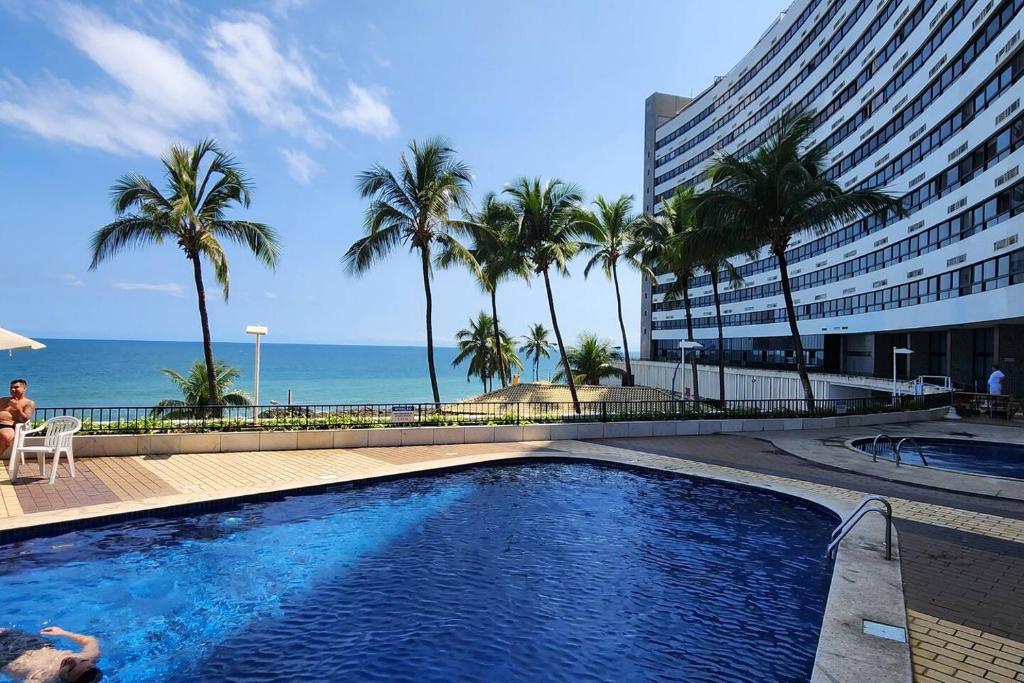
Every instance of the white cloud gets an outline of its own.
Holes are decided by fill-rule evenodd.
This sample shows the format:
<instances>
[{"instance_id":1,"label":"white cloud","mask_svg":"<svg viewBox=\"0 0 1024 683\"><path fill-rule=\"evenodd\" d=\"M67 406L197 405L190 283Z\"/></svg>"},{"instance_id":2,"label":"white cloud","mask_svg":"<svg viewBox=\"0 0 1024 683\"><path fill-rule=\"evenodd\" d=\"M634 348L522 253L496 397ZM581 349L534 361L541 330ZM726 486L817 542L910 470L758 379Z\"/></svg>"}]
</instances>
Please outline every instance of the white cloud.
<instances>
[{"instance_id":1,"label":"white cloud","mask_svg":"<svg viewBox=\"0 0 1024 683\"><path fill-rule=\"evenodd\" d=\"M23 129L49 140L71 143L119 154L135 151L156 156L163 152L174 138L172 131L154 120L146 107L116 95L82 90L65 81L50 77L34 88L13 77L0 78L0 121Z\"/></svg>"},{"instance_id":2,"label":"white cloud","mask_svg":"<svg viewBox=\"0 0 1024 683\"><path fill-rule=\"evenodd\" d=\"M230 86L241 106L264 123L283 128L297 135L307 132L310 127L310 122L303 108L293 99L297 96L312 96L322 100L315 76L296 49L286 56L279 51L268 20L258 15L245 15L245 19L233 21L215 21L207 39L206 57Z\"/></svg>"},{"instance_id":3,"label":"white cloud","mask_svg":"<svg viewBox=\"0 0 1024 683\"><path fill-rule=\"evenodd\" d=\"M184 296L184 288L181 284L175 283L146 283L114 282L113 287L117 289L129 291L149 291L163 293L178 297Z\"/></svg>"},{"instance_id":4,"label":"white cloud","mask_svg":"<svg viewBox=\"0 0 1024 683\"><path fill-rule=\"evenodd\" d=\"M8 71L0 72L0 124L8 124L49 140L95 148L118 154L140 153L155 156L163 154L172 142L212 133L231 140L240 139L233 127L243 113L315 146L330 142L335 126L382 138L394 135L399 128L381 87L349 83L345 97L329 94L297 47L283 48L274 33L275 24L260 14L236 12L212 21L205 35L200 27L198 49L208 62L191 63L183 50L140 27L168 36L191 48L181 29L189 18L193 37L199 24L192 7L176 0L162 12L135 11L117 15L133 25L115 21L99 10L60 0L32 6L38 19L47 23L103 72L103 78L91 80L77 73L73 81L46 73L29 82ZM300 182L308 182L319 168L307 153L284 153L290 173ZM302 3L284 0L281 11Z\"/></svg>"},{"instance_id":5,"label":"white cloud","mask_svg":"<svg viewBox=\"0 0 1024 683\"><path fill-rule=\"evenodd\" d=\"M280 152L285 160L288 168L289 173L293 179L302 184L308 184L314 175L320 170L320 166L307 154L299 150L294 150L285 148L281 148Z\"/></svg>"},{"instance_id":6,"label":"white cloud","mask_svg":"<svg viewBox=\"0 0 1024 683\"><path fill-rule=\"evenodd\" d=\"M75 5L60 5L59 21L68 39L112 78L128 89L133 99L151 110L155 119L164 119L168 125L184 122L220 120L224 114L224 102L205 77L193 68L178 50L154 37L110 20L98 12Z\"/></svg>"},{"instance_id":7,"label":"white cloud","mask_svg":"<svg viewBox=\"0 0 1024 683\"><path fill-rule=\"evenodd\" d=\"M272 291L265 291L264 293L264 297L268 299L276 299L277 297L277 293Z\"/></svg>"},{"instance_id":8,"label":"white cloud","mask_svg":"<svg viewBox=\"0 0 1024 683\"><path fill-rule=\"evenodd\" d=\"M69 286L78 288L79 287L84 287L85 283L76 275L72 273L65 273L61 275L61 279Z\"/></svg>"},{"instance_id":9,"label":"white cloud","mask_svg":"<svg viewBox=\"0 0 1024 683\"><path fill-rule=\"evenodd\" d=\"M149 35L113 22L97 11L63 3L48 6L56 28L115 82L115 87L88 89L48 74L31 85L6 72L0 80L0 120L50 140L68 142L120 154L135 152L156 155L164 152L182 125L197 123L222 123L227 117L221 97L201 74L173 47Z\"/></svg>"},{"instance_id":10,"label":"white cloud","mask_svg":"<svg viewBox=\"0 0 1024 683\"><path fill-rule=\"evenodd\" d=\"M373 86L365 88L350 82L348 86L348 97L341 107L327 116L339 125L381 138L390 137L397 133L398 125L390 109L383 99L386 94L383 88Z\"/></svg>"}]
</instances>

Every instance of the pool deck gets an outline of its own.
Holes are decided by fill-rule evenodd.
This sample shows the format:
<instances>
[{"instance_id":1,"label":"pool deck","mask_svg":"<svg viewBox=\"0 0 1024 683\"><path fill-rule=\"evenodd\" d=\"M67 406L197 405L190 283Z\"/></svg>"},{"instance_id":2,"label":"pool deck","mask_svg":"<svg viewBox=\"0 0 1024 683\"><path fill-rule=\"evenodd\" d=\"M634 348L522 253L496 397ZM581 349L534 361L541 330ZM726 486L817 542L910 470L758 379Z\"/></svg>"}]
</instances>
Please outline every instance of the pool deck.
<instances>
[{"instance_id":1,"label":"pool deck","mask_svg":"<svg viewBox=\"0 0 1024 683\"><path fill-rule=\"evenodd\" d=\"M845 448L847 438L874 435L851 427L833 430L677 437L640 437L592 441L565 441L293 451L79 458L74 480L64 469L53 487L40 478L33 460L23 466L15 483L0 471L0 530L69 522L95 517L433 469L526 455L590 456L640 462L650 459L676 463L687 472L718 478L730 478L778 489L853 503L867 493L883 494L892 501L899 537L903 588L908 616L915 681L1024 683L1024 500L1000 495L1007 487L965 474L937 480L922 468L887 469ZM1024 428L997 424L965 421L957 423L911 423L890 431L922 436L938 436L960 431L988 440L1024 443ZM978 485L966 487L964 477Z\"/></svg>"}]
</instances>

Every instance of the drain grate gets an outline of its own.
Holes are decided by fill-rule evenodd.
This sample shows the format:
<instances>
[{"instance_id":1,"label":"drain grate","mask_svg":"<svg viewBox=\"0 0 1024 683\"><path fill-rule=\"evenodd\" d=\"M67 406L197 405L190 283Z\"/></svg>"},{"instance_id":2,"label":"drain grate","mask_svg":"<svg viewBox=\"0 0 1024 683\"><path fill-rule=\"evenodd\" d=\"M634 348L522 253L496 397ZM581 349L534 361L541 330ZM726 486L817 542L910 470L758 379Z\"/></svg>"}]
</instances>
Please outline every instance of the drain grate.
<instances>
[{"instance_id":1,"label":"drain grate","mask_svg":"<svg viewBox=\"0 0 1024 683\"><path fill-rule=\"evenodd\" d=\"M904 628L872 621L868 620L863 620L863 632L868 635L900 642L907 642L906 635L906 631Z\"/></svg>"}]
</instances>

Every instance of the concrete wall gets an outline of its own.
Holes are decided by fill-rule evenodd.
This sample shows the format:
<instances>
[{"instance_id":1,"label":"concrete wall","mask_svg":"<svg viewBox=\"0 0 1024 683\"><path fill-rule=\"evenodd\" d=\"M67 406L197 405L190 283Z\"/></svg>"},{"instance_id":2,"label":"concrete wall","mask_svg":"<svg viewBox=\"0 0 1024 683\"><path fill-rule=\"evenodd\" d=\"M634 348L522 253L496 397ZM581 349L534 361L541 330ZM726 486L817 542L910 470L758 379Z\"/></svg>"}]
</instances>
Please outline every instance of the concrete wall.
<instances>
[{"instance_id":1,"label":"concrete wall","mask_svg":"<svg viewBox=\"0 0 1024 683\"><path fill-rule=\"evenodd\" d=\"M797 372L790 370L777 370L726 366L726 400L775 399L782 398L799 399L805 397ZM668 362L633 360L631 363L637 385L650 386L671 390L673 386L672 377L675 372L675 391L683 394L684 384L692 392L692 375L688 363L676 370L676 364ZM846 378L840 386L838 377L816 373L810 373L812 389L818 398L851 398L872 396L872 391L887 390L892 383L872 378L856 377ZM718 366L699 364L698 371L701 398L719 399Z\"/></svg>"},{"instance_id":2,"label":"concrete wall","mask_svg":"<svg viewBox=\"0 0 1024 683\"><path fill-rule=\"evenodd\" d=\"M330 430L316 431L84 436L74 438L75 457L106 456L151 456L182 453L203 453L373 447L613 438L629 437L690 435L718 433L831 428L940 419L946 412L945 408L928 410L819 418L678 420L595 423L561 423L541 425L513 425Z\"/></svg>"}]
</instances>

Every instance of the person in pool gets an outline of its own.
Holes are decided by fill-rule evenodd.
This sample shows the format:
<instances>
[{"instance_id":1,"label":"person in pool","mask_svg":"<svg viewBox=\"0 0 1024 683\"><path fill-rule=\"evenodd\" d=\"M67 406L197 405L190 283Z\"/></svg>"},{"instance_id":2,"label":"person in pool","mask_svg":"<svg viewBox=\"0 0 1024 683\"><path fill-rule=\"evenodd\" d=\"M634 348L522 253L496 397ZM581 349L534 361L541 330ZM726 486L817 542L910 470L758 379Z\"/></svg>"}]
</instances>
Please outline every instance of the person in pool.
<instances>
[{"instance_id":1,"label":"person in pool","mask_svg":"<svg viewBox=\"0 0 1024 683\"><path fill-rule=\"evenodd\" d=\"M26 423L31 419L35 409L35 403L26 397L27 381L21 378L10 381L10 396L0 399L0 454L4 453L12 444L14 440L14 428L17 423Z\"/></svg>"},{"instance_id":2,"label":"person in pool","mask_svg":"<svg viewBox=\"0 0 1024 683\"><path fill-rule=\"evenodd\" d=\"M94 683L102 679L102 672L95 666L100 656L99 643L96 638L70 632L54 625L40 630L41 635L69 638L82 648L78 653L56 649L51 642L37 635L14 629L0 629L0 672L17 680L32 683Z\"/></svg>"}]
</instances>

